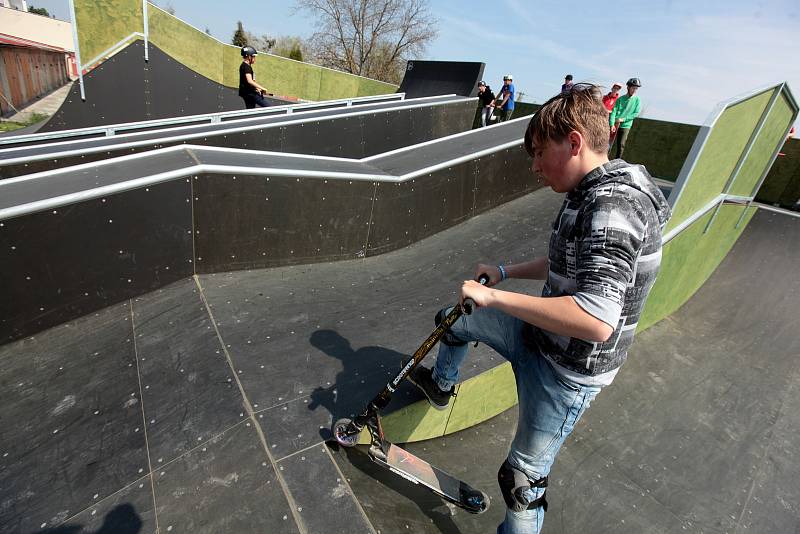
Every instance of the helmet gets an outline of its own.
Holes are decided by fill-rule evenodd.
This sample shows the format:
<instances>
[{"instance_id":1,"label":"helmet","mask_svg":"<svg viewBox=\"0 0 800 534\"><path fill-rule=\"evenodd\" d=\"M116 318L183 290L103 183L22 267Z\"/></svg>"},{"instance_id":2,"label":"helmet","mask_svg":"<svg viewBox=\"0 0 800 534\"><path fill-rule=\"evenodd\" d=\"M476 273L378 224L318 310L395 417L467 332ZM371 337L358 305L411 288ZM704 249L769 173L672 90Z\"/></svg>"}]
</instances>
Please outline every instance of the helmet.
<instances>
[{"instance_id":1,"label":"helmet","mask_svg":"<svg viewBox=\"0 0 800 534\"><path fill-rule=\"evenodd\" d=\"M256 56L258 53L255 48L254 48L250 46L245 46L241 48L241 56L244 57Z\"/></svg>"},{"instance_id":2,"label":"helmet","mask_svg":"<svg viewBox=\"0 0 800 534\"><path fill-rule=\"evenodd\" d=\"M641 87L641 83L639 79L637 78L632 78L628 80L627 83L628 86L632 86Z\"/></svg>"},{"instance_id":3,"label":"helmet","mask_svg":"<svg viewBox=\"0 0 800 534\"><path fill-rule=\"evenodd\" d=\"M614 82L612 85L612 90L615 86L616 87L622 88L624 86L619 82Z\"/></svg>"},{"instance_id":4,"label":"helmet","mask_svg":"<svg viewBox=\"0 0 800 534\"><path fill-rule=\"evenodd\" d=\"M513 79L513 75L511 74L506 74L503 78L503 80L507 80L512 81Z\"/></svg>"},{"instance_id":5,"label":"helmet","mask_svg":"<svg viewBox=\"0 0 800 534\"><path fill-rule=\"evenodd\" d=\"M486 82L482 80L480 81L479 81L477 85L480 86L486 86Z\"/></svg>"}]
</instances>

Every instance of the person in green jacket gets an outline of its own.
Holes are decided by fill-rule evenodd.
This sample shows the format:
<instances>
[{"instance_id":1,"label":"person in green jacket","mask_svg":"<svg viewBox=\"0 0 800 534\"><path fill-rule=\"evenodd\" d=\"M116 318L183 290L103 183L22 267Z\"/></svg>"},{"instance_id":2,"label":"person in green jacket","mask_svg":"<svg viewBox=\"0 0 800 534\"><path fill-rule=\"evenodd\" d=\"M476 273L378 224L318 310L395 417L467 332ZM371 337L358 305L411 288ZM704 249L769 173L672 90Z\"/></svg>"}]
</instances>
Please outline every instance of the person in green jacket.
<instances>
[{"instance_id":1,"label":"person in green jacket","mask_svg":"<svg viewBox=\"0 0 800 534\"><path fill-rule=\"evenodd\" d=\"M639 114L641 110L641 102L639 97L635 95L641 84L639 78L630 78L627 83L627 93L618 98L610 114L609 119L611 130L611 136L610 151L615 153L612 159L617 159L622 157L629 132L634 120Z\"/></svg>"}]
</instances>

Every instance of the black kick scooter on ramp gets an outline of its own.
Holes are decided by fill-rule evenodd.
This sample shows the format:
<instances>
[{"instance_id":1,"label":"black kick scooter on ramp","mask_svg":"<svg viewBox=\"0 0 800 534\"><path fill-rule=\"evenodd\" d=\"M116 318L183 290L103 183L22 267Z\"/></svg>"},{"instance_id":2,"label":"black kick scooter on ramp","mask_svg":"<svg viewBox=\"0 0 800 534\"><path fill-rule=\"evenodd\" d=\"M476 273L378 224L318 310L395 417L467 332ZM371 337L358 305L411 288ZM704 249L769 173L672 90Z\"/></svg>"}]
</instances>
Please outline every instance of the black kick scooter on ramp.
<instances>
[{"instance_id":1,"label":"black kick scooter on ramp","mask_svg":"<svg viewBox=\"0 0 800 534\"><path fill-rule=\"evenodd\" d=\"M491 503L487 494L470 486L433 466L407 451L385 440L379 414L388 404L399 383L407 377L462 314L471 314L474 303L470 299L466 299L463 304L456 305L402 367L398 375L393 378L377 396L371 400L364 411L353 419L343 418L334 423L332 431L337 442L344 447L354 447L358 442L361 431L366 427L369 432L371 440L368 453L371 460L413 483L422 485L445 500L473 514L485 513ZM482 274L478 281L484 285L488 280L488 276Z\"/></svg>"}]
</instances>

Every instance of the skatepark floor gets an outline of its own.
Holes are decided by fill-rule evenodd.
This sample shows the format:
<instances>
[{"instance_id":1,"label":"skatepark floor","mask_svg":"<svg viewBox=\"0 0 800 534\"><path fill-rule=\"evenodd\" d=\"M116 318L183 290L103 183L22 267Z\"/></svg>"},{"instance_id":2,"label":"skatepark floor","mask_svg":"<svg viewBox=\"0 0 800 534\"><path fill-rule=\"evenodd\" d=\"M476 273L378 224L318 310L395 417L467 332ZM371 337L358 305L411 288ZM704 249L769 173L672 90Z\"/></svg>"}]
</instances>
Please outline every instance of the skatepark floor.
<instances>
[{"instance_id":1,"label":"skatepark floor","mask_svg":"<svg viewBox=\"0 0 800 534\"><path fill-rule=\"evenodd\" d=\"M431 494L370 463L363 451L326 445L332 420L358 412L432 329L435 311L455 301L457 289L478 261L523 261L545 253L550 224L562 197L541 189L399 251L353 261L205 275L183 281L0 348L0 532L492 532L505 511L495 478L515 431L516 407L478 426L442 438L406 445L407 450L490 494L493 507L480 517L452 509ZM714 275L684 307L639 335L622 372L598 397L563 448L552 473L544 532L792 532L800 528L800 447L795 438L800 424L798 277L800 219L761 210ZM502 359L481 345L472 352L462 375L463 380L498 365ZM411 386L400 388L389 411L421 398ZM507 288L537 294L542 284L510 281Z\"/></svg>"}]
</instances>

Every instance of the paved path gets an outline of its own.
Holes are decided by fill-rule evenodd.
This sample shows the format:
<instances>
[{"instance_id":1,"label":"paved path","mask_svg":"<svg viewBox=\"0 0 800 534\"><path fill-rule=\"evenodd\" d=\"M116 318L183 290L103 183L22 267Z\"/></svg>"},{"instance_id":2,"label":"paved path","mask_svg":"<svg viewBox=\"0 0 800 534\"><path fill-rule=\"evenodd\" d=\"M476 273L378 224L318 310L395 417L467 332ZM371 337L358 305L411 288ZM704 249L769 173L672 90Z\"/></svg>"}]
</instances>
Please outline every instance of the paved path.
<instances>
[{"instance_id":1,"label":"paved path","mask_svg":"<svg viewBox=\"0 0 800 534\"><path fill-rule=\"evenodd\" d=\"M74 82L70 82L46 95L41 97L33 103L23 108L19 109L19 112L5 119L13 122L25 122L35 113L51 116L57 111L66 98Z\"/></svg>"}]
</instances>

